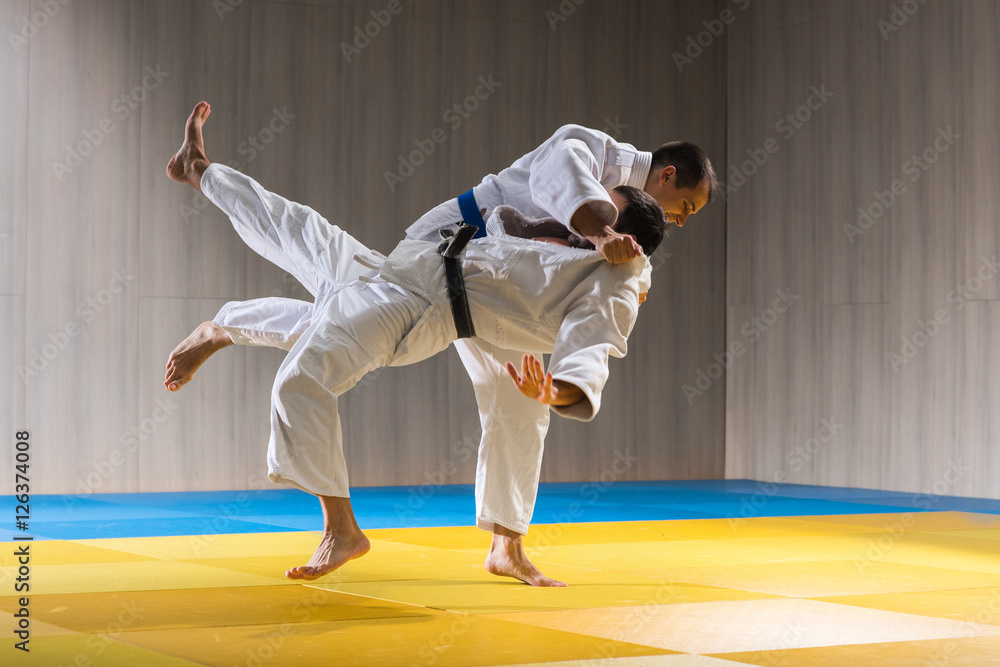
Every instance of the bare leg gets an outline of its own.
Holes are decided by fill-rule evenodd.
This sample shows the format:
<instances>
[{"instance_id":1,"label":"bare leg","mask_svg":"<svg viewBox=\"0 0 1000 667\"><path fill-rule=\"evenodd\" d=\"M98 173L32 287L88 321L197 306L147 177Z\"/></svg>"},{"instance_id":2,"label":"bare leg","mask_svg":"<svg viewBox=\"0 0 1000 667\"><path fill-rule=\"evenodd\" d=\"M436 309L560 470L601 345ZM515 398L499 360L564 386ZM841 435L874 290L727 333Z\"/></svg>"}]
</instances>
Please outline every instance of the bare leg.
<instances>
[{"instance_id":1,"label":"bare leg","mask_svg":"<svg viewBox=\"0 0 1000 667\"><path fill-rule=\"evenodd\" d=\"M495 524L490 550L485 563L486 570L495 575L513 577L533 586L550 587L564 587L568 584L544 576L528 559L524 551L522 541L522 535L499 525Z\"/></svg>"},{"instance_id":2,"label":"bare leg","mask_svg":"<svg viewBox=\"0 0 1000 667\"><path fill-rule=\"evenodd\" d=\"M286 577L290 579L314 580L337 569L349 561L364 555L370 550L370 543L357 524L349 498L319 496L324 516L324 535L314 555L307 565L292 568L286 572Z\"/></svg>"},{"instance_id":3,"label":"bare leg","mask_svg":"<svg viewBox=\"0 0 1000 667\"><path fill-rule=\"evenodd\" d=\"M202 101L196 105L186 123L184 142L179 150L170 160L167 167L167 175L172 179L182 183L186 183L199 190L201 177L210 164L205 154L202 126L211 112L211 108L207 102Z\"/></svg>"},{"instance_id":4,"label":"bare leg","mask_svg":"<svg viewBox=\"0 0 1000 667\"><path fill-rule=\"evenodd\" d=\"M169 391L177 391L186 384L193 379L195 373L208 358L220 350L233 344L232 340L227 332L209 321L201 324L172 351L167 364L164 384Z\"/></svg>"}]
</instances>

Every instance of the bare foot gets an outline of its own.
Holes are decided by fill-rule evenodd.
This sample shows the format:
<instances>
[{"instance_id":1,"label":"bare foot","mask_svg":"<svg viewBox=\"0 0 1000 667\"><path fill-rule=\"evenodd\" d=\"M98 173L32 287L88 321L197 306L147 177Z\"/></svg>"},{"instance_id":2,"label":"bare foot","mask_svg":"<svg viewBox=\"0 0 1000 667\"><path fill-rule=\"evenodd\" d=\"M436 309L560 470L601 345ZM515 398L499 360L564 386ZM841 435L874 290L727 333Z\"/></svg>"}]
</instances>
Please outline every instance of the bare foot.
<instances>
[{"instance_id":1,"label":"bare foot","mask_svg":"<svg viewBox=\"0 0 1000 667\"><path fill-rule=\"evenodd\" d=\"M294 567L286 571L286 578L294 579L314 580L337 569L352 559L358 558L366 554L370 548L370 543L367 537L361 532L338 535L326 531L314 555L306 566Z\"/></svg>"},{"instance_id":2,"label":"bare foot","mask_svg":"<svg viewBox=\"0 0 1000 667\"><path fill-rule=\"evenodd\" d=\"M172 179L179 182L186 183L200 190L200 184L201 176L210 164L206 156L202 131L202 126L212 110L207 102L202 101L196 105L186 123L184 142L178 152L172 157L167 166L167 175Z\"/></svg>"},{"instance_id":3,"label":"bare foot","mask_svg":"<svg viewBox=\"0 0 1000 667\"><path fill-rule=\"evenodd\" d=\"M495 526L491 547L485 563L486 570L492 574L511 577L518 579L533 586L546 587L564 587L568 584L544 576L528 559L523 549L522 536L500 526Z\"/></svg>"},{"instance_id":4,"label":"bare foot","mask_svg":"<svg viewBox=\"0 0 1000 667\"><path fill-rule=\"evenodd\" d=\"M200 325L171 352L167 365L164 384L169 391L176 391L193 379L195 373L206 360L216 352L234 343L224 329L215 326L212 322L205 322Z\"/></svg>"}]
</instances>

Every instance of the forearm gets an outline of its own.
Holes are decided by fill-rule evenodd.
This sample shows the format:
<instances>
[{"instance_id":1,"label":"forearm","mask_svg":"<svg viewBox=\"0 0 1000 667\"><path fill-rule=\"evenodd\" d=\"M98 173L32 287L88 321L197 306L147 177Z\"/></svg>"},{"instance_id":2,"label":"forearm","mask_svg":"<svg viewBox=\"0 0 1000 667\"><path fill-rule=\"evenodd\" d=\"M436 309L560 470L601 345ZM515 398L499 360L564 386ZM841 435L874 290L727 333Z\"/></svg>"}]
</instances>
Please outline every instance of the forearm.
<instances>
[{"instance_id":1,"label":"forearm","mask_svg":"<svg viewBox=\"0 0 1000 667\"><path fill-rule=\"evenodd\" d=\"M593 244L594 248L610 262L616 264L630 261L642 253L642 250L633 236L616 233L611 226L615 221L615 217L609 218L601 213L601 209L592 202L588 202L578 208L571 218L571 224L574 230Z\"/></svg>"},{"instance_id":2,"label":"forearm","mask_svg":"<svg viewBox=\"0 0 1000 667\"><path fill-rule=\"evenodd\" d=\"M595 206L587 203L576 210L571 219L572 226L578 234L586 238L597 246L599 240L611 236L613 232L611 225L614 221L608 222L605 216L601 214Z\"/></svg>"}]
</instances>

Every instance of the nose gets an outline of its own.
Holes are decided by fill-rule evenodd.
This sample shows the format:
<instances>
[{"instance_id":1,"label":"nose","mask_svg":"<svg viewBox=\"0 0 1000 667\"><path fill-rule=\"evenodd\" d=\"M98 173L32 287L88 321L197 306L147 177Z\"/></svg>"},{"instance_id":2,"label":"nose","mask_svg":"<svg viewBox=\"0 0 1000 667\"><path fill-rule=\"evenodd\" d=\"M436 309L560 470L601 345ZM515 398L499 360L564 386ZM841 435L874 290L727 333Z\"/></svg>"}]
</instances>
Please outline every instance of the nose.
<instances>
[{"instance_id":1,"label":"nose","mask_svg":"<svg viewBox=\"0 0 1000 667\"><path fill-rule=\"evenodd\" d=\"M676 224L680 229L684 226L686 219L689 215L681 213L677 216L676 220Z\"/></svg>"}]
</instances>

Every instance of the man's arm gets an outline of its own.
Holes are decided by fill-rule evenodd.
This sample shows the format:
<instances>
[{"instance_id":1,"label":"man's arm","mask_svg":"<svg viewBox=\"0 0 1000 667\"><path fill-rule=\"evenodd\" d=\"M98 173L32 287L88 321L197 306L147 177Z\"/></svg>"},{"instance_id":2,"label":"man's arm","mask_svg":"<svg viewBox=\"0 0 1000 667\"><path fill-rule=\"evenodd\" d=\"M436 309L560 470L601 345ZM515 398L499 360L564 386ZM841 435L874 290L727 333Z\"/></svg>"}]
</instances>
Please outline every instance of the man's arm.
<instances>
[{"instance_id":1,"label":"man's arm","mask_svg":"<svg viewBox=\"0 0 1000 667\"><path fill-rule=\"evenodd\" d=\"M608 261L615 264L629 262L642 253L641 247L633 236L620 234L614 231L589 202L578 208L571 218L573 227L582 236L586 238L594 244L596 250L602 254Z\"/></svg>"},{"instance_id":2,"label":"man's arm","mask_svg":"<svg viewBox=\"0 0 1000 667\"><path fill-rule=\"evenodd\" d=\"M579 387L570 383L553 379L552 373L543 373L541 362L529 353L525 353L522 359L522 369L520 375L512 362L506 362L506 368L516 387L527 397L545 404L555 406L570 406L584 399L585 395Z\"/></svg>"},{"instance_id":3,"label":"man's arm","mask_svg":"<svg viewBox=\"0 0 1000 667\"><path fill-rule=\"evenodd\" d=\"M620 183L603 183L608 138L602 133L577 126L564 126L543 147L530 166L529 184L534 202L572 230L590 240L598 251L613 263L626 262L641 254L641 248L633 238L613 232L612 226L617 218L617 210L608 192L609 188Z\"/></svg>"}]
</instances>

